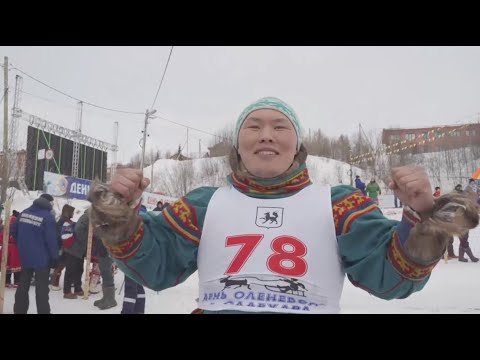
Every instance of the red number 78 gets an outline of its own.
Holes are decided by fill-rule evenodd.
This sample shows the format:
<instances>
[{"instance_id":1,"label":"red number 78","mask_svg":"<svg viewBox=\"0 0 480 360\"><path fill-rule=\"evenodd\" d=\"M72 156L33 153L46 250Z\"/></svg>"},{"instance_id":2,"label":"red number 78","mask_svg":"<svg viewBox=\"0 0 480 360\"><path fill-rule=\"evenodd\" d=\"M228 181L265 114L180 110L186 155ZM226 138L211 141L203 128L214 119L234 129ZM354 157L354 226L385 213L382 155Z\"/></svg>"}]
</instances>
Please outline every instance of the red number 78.
<instances>
[{"instance_id":1,"label":"red number 78","mask_svg":"<svg viewBox=\"0 0 480 360\"><path fill-rule=\"evenodd\" d=\"M272 240L270 246L273 252L268 258L266 262L267 268L271 271L278 274L289 276L302 276L307 272L308 264L303 258L307 253L307 246L300 240L292 236L278 236ZM248 260L264 236L260 234L242 235L230 236L226 238L226 247L240 245L241 247L226 270L225 274L234 274L238 273ZM284 265L284 261L288 261L290 266ZM287 245L291 249L286 249Z\"/></svg>"}]
</instances>

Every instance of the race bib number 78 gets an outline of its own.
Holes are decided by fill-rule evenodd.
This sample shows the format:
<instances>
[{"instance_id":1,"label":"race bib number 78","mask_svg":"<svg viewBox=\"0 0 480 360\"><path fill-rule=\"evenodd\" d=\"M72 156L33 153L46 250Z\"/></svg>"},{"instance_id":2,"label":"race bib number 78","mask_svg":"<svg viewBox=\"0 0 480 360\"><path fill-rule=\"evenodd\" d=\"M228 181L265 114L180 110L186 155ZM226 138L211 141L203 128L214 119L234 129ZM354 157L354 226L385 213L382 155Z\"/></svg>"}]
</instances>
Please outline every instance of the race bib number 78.
<instances>
[{"instance_id":1,"label":"race bib number 78","mask_svg":"<svg viewBox=\"0 0 480 360\"><path fill-rule=\"evenodd\" d=\"M295 237L283 235L275 238L271 241L270 247L272 252L266 260L266 266L271 272L282 275L299 277L305 275L309 266L304 258L307 253L307 247L302 241ZM226 238L226 247L235 246L241 246L225 272L226 275L235 274L239 272L249 259L254 252L258 245L263 240L264 236L259 234L242 235L230 236Z\"/></svg>"}]
</instances>

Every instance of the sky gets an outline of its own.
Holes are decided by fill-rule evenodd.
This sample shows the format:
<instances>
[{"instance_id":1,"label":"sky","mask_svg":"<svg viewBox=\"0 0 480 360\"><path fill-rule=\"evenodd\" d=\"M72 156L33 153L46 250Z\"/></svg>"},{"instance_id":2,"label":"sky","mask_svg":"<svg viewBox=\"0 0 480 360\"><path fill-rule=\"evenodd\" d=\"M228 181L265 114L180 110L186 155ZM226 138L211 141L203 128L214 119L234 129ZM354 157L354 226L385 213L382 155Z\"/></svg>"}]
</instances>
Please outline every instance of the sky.
<instances>
[{"instance_id":1,"label":"sky","mask_svg":"<svg viewBox=\"0 0 480 360\"><path fill-rule=\"evenodd\" d=\"M0 62L7 55L12 66L73 97L108 108L141 113L133 115L102 110L87 105L83 107L82 130L84 134L110 143L114 142L113 123L119 121L118 161L125 162L140 149L145 110L153 107L162 118L210 133L215 133L232 125L245 106L260 97L276 96L290 104L296 111L304 129L320 129L328 136L350 135L357 131L360 123L367 134L389 127L415 127L441 125L478 121L480 112L478 97L480 86L480 47L232 47L182 46L174 47L155 105L154 100L172 47L22 47L0 46ZM23 75L23 91L20 106L24 111L69 128L74 129L78 106L77 101L55 92L13 69L9 73L9 83L13 90L16 75ZM150 120L148 127L147 149L175 152L180 144L187 151L187 129L156 117ZM188 149L191 156L206 152L214 137L191 129L188 135ZM9 105L13 104L13 91L9 95ZM20 134L20 141L26 142L26 135Z\"/></svg>"}]
</instances>

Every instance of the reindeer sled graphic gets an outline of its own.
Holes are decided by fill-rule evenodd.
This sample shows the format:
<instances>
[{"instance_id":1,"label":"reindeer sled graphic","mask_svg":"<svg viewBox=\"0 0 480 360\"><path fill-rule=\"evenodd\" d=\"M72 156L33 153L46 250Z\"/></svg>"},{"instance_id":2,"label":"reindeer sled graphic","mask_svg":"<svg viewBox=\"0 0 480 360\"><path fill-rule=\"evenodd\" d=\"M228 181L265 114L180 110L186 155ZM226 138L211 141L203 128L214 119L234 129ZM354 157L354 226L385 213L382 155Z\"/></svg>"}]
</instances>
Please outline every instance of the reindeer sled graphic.
<instances>
[{"instance_id":1,"label":"reindeer sled graphic","mask_svg":"<svg viewBox=\"0 0 480 360\"><path fill-rule=\"evenodd\" d=\"M305 291L308 291L305 286L305 285L299 282L298 279L293 278L289 279L285 278L278 281L283 281L288 283L289 285L282 286L278 285L275 286L271 285L265 285L265 288L270 291L274 292L290 294L305 297Z\"/></svg>"},{"instance_id":2,"label":"reindeer sled graphic","mask_svg":"<svg viewBox=\"0 0 480 360\"><path fill-rule=\"evenodd\" d=\"M307 290L304 284L300 283L298 279L292 278L285 278L270 280L263 280L255 276L247 276L240 278L232 278L231 275L220 279L219 280L220 283L224 284L224 287L221 291L228 289L236 289L244 287L250 290L252 285L260 286L272 292L295 295L305 297L305 292L309 290ZM282 285L278 284L279 282L288 283L288 285ZM249 282L248 278L249 279L255 279L254 282ZM272 282L277 283L276 285L272 284Z\"/></svg>"}]
</instances>

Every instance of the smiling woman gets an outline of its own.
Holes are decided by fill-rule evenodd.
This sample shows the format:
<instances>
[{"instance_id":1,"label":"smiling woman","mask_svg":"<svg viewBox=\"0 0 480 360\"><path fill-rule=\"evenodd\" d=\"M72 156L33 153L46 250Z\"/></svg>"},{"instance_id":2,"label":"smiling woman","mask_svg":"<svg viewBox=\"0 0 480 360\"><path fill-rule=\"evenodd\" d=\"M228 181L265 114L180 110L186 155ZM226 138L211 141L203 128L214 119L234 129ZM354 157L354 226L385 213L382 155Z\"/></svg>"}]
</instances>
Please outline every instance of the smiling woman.
<instances>
[{"instance_id":1,"label":"smiling woman","mask_svg":"<svg viewBox=\"0 0 480 360\"><path fill-rule=\"evenodd\" d=\"M307 152L302 144L301 126L295 111L280 99L269 97L251 103L237 119L234 135L234 144L229 157L232 172L227 178L229 185L221 188L201 187L191 192L158 213L137 214L140 203L133 209L129 204L136 203L149 182L138 169L120 169L109 185L95 183L90 194L92 217L96 235L101 238L122 271L137 282L157 291L176 286L198 270L199 282L199 312L338 313L345 275L355 285L382 299L404 298L424 287L431 272L444 253L450 235L475 227L478 223L478 214L472 201L467 198L449 194L434 201L429 180L423 168L407 167L392 169L392 181L389 186L406 206L401 222L387 219L372 199L351 186L319 186L311 183L306 165Z\"/></svg>"},{"instance_id":2,"label":"smiling woman","mask_svg":"<svg viewBox=\"0 0 480 360\"><path fill-rule=\"evenodd\" d=\"M294 126L286 116L276 110L268 109L255 110L243 121L238 138L238 152L246 168L251 174L260 178L273 178L287 171L292 164L297 148L297 135Z\"/></svg>"}]
</instances>

